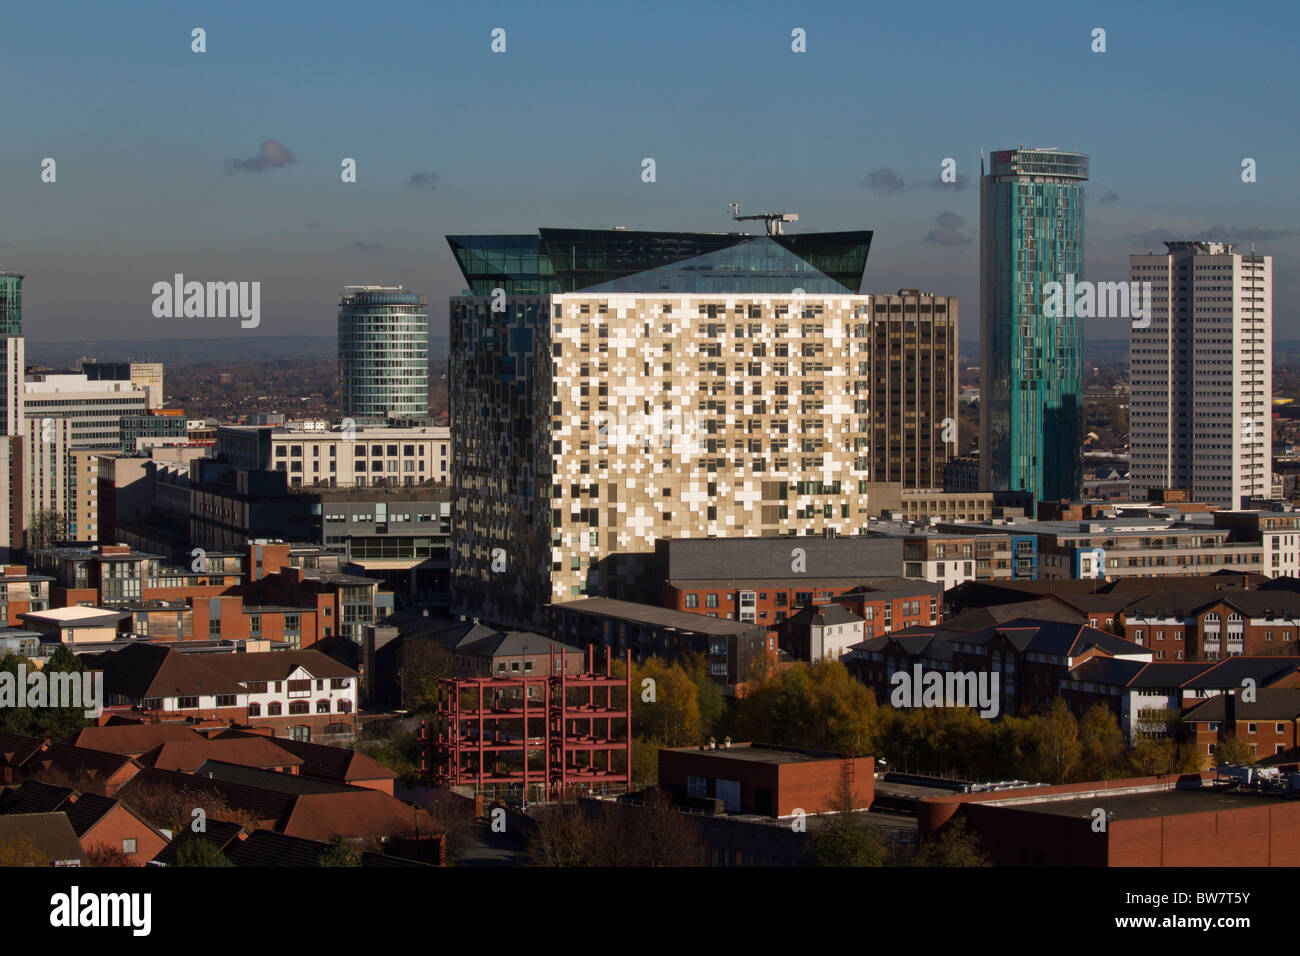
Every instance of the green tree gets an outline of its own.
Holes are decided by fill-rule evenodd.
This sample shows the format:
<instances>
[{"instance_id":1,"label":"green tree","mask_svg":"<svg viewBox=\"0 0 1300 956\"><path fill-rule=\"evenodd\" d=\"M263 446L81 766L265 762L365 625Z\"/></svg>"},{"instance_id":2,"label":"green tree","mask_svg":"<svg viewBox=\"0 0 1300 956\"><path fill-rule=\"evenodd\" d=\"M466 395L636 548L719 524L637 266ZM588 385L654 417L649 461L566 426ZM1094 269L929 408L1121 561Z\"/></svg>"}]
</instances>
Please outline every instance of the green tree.
<instances>
[{"instance_id":1,"label":"green tree","mask_svg":"<svg viewBox=\"0 0 1300 956\"><path fill-rule=\"evenodd\" d=\"M1225 735L1220 738L1215 747L1214 757L1216 766L1244 764L1253 764L1256 760L1256 753L1252 746L1240 740L1234 735Z\"/></svg>"},{"instance_id":2,"label":"green tree","mask_svg":"<svg viewBox=\"0 0 1300 956\"><path fill-rule=\"evenodd\" d=\"M886 849L874 830L866 823L865 814L856 811L859 802L855 797L847 763L841 769L838 781L828 801L830 811L819 815L809 835L810 849L815 865L824 867L839 866L884 866Z\"/></svg>"},{"instance_id":3,"label":"green tree","mask_svg":"<svg viewBox=\"0 0 1300 956\"><path fill-rule=\"evenodd\" d=\"M695 686L700 725L702 734L719 738L725 735L725 721L727 709L726 700L719 685L709 674L707 657L700 653L694 653L683 661L683 669Z\"/></svg>"},{"instance_id":4,"label":"green tree","mask_svg":"<svg viewBox=\"0 0 1300 956\"><path fill-rule=\"evenodd\" d=\"M42 509L34 514L27 528L26 547L28 551L50 549L67 538L67 524L65 516L56 510Z\"/></svg>"},{"instance_id":5,"label":"green tree","mask_svg":"<svg viewBox=\"0 0 1300 956\"><path fill-rule=\"evenodd\" d=\"M1088 709L1079 725L1080 756L1075 776L1079 780L1109 779L1123 775L1126 771L1125 740L1112 710L1099 702Z\"/></svg>"},{"instance_id":6,"label":"green tree","mask_svg":"<svg viewBox=\"0 0 1300 956\"><path fill-rule=\"evenodd\" d=\"M39 848L33 839L26 836L22 836L8 840L0 841L0 867L46 867L50 866L50 860Z\"/></svg>"},{"instance_id":7,"label":"green tree","mask_svg":"<svg viewBox=\"0 0 1300 956\"><path fill-rule=\"evenodd\" d=\"M1047 712L1032 719L1034 727L1033 738L1037 750L1039 778L1058 784L1066 782L1080 758L1081 751L1078 723L1063 698L1054 698Z\"/></svg>"},{"instance_id":8,"label":"green tree","mask_svg":"<svg viewBox=\"0 0 1300 956\"><path fill-rule=\"evenodd\" d=\"M84 710L91 709L89 700L84 700L82 706L62 707L7 707L0 710L0 730L24 735L62 740L73 736L92 721L84 716ZM24 674L29 677L38 670L51 678L56 674L74 674L78 694L84 688L81 678L84 668L81 658L63 646L59 646L41 668L25 657L7 653L0 661L0 670L9 672L18 680L20 664L25 668ZM54 682L50 681L47 687L52 687Z\"/></svg>"},{"instance_id":9,"label":"green tree","mask_svg":"<svg viewBox=\"0 0 1300 956\"><path fill-rule=\"evenodd\" d=\"M362 853L341 835L336 835L330 842L329 847L320 855L318 865L322 867L357 867L361 866Z\"/></svg>"},{"instance_id":10,"label":"green tree","mask_svg":"<svg viewBox=\"0 0 1300 956\"><path fill-rule=\"evenodd\" d=\"M191 838L184 843L177 852L174 866L181 867L233 867L232 863L221 851L215 843L203 838Z\"/></svg>"},{"instance_id":11,"label":"green tree","mask_svg":"<svg viewBox=\"0 0 1300 956\"><path fill-rule=\"evenodd\" d=\"M665 747L693 746L701 741L702 731L697 686L678 663L668 664L656 657L651 658L633 666L632 679L633 710L632 715L633 733L642 740L653 740ZM654 684L645 684L648 679Z\"/></svg>"},{"instance_id":12,"label":"green tree","mask_svg":"<svg viewBox=\"0 0 1300 956\"><path fill-rule=\"evenodd\" d=\"M987 867L992 865L990 858L984 853L977 835L967 830L966 823L962 817L956 816L936 832L924 839L915 861L916 865L926 867Z\"/></svg>"},{"instance_id":13,"label":"green tree","mask_svg":"<svg viewBox=\"0 0 1300 956\"><path fill-rule=\"evenodd\" d=\"M431 640L408 636L403 642L401 650L400 686L402 707L413 713L433 712L437 707L440 679L453 676L450 660L445 651Z\"/></svg>"},{"instance_id":14,"label":"green tree","mask_svg":"<svg viewBox=\"0 0 1300 956\"><path fill-rule=\"evenodd\" d=\"M735 706L731 715L732 736L738 739L864 755L872 752L876 743L877 708L874 693L852 678L841 662L824 658L813 665L801 664L785 669L754 687Z\"/></svg>"}]
</instances>

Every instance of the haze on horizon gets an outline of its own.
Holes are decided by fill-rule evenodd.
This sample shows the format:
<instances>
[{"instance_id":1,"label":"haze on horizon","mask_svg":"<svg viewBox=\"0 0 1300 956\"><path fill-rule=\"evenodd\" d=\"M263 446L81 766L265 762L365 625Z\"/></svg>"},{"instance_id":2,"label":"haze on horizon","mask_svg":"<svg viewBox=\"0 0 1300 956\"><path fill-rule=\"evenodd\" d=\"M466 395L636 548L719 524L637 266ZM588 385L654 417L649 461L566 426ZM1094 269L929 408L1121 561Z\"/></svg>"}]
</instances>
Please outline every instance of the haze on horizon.
<instances>
[{"instance_id":1,"label":"haze on horizon","mask_svg":"<svg viewBox=\"0 0 1300 956\"><path fill-rule=\"evenodd\" d=\"M758 233L762 225L731 223L727 207L798 212L792 232L873 229L863 292L915 287L960 298L963 342L978 328L978 154L1022 144L1080 149L1092 158L1086 210L1087 279L1126 280L1129 254L1159 247L1162 238L1218 238L1274 256L1275 339L1300 338L1300 202L1295 189L1300 131L1277 115L1269 90L1290 89L1295 8L1255 7L1250 17L1226 17L1210 3L1092 4L1084 13L1021 2L991 7L933 4L874 10L838 1L809 12L774 3L751 4L744 15L679 1L619 10L596 2L443 10L410 1L352 7L133 4L126 9L82 3L8 10L0 45L0 78L11 95L0 152L0 268L24 271L24 333L36 341L334 335L338 293L345 284L401 284L429 295L432 336L446 335L446 300L463 286L443 236L456 233L529 232L542 225ZM150 288L178 273L199 281L261 281L261 325L241 331L236 320L154 319ZM1084 329L1090 339L1125 337L1123 322L1100 319ZM940 163L955 157L962 183L939 185ZM1242 158L1257 160L1258 182L1241 183ZM1107 30L1107 53L1090 52L1090 32ZM205 28L207 53L191 52L191 29ZM507 30L507 52L491 52L491 30ZM343 158L357 160L357 182L340 181ZM795 27L807 31L807 53L789 49ZM641 182L642 158L656 160L656 183ZM45 156L57 161L57 182L40 181Z\"/></svg>"}]
</instances>

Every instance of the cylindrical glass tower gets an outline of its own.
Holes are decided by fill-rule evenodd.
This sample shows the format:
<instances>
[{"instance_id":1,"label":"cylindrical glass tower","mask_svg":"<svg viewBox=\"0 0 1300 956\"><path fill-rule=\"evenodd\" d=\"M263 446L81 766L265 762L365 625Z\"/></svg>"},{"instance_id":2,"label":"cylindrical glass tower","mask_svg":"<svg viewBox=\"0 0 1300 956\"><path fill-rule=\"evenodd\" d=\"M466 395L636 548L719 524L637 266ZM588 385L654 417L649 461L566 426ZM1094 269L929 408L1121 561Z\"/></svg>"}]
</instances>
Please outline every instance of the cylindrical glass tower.
<instances>
[{"instance_id":1,"label":"cylindrical glass tower","mask_svg":"<svg viewBox=\"0 0 1300 956\"><path fill-rule=\"evenodd\" d=\"M426 297L397 287L369 286L346 286L339 299L338 342L341 416L362 424L385 423L395 418L420 419L428 416L428 321Z\"/></svg>"}]
</instances>

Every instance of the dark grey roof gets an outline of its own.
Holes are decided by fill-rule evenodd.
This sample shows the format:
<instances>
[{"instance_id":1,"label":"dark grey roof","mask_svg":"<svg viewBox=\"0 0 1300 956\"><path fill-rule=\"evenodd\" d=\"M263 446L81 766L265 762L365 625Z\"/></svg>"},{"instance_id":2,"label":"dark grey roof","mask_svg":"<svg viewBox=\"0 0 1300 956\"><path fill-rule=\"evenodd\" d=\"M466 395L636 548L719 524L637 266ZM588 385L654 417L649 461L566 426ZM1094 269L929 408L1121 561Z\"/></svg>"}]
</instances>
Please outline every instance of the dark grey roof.
<instances>
[{"instance_id":1,"label":"dark grey roof","mask_svg":"<svg viewBox=\"0 0 1300 956\"><path fill-rule=\"evenodd\" d=\"M1300 688L1258 688L1253 701L1244 701L1239 694L1230 701L1235 720L1292 721L1300 718ZM1223 721L1228 719L1229 700L1227 695L1220 694L1191 708L1183 717L1183 721Z\"/></svg>"},{"instance_id":2,"label":"dark grey roof","mask_svg":"<svg viewBox=\"0 0 1300 956\"><path fill-rule=\"evenodd\" d=\"M1166 661L1153 661L1145 666L1130 682L1129 686L1136 689L1175 689L1194 679L1214 666L1212 662Z\"/></svg>"},{"instance_id":3,"label":"dark grey roof","mask_svg":"<svg viewBox=\"0 0 1300 956\"><path fill-rule=\"evenodd\" d=\"M184 845L192 840L207 840L223 850L244 831L241 825L215 819L206 819L204 833L194 833L190 827L186 827L176 834L173 840L156 855L151 862L160 865L175 865L177 854Z\"/></svg>"},{"instance_id":4,"label":"dark grey roof","mask_svg":"<svg viewBox=\"0 0 1300 956\"><path fill-rule=\"evenodd\" d=\"M604 598L589 598L551 605L554 610L612 617L634 622L686 632L694 632L721 636L726 635L746 636L760 632L766 635L767 629L758 625L731 620L711 618L706 615L674 610L656 606Z\"/></svg>"},{"instance_id":5,"label":"dark grey roof","mask_svg":"<svg viewBox=\"0 0 1300 956\"><path fill-rule=\"evenodd\" d=\"M1300 664L1300 657L1274 657L1234 656L1221 661L1183 685L1184 689L1201 690L1215 690L1241 687L1246 677L1255 680L1257 686L1266 686L1296 671Z\"/></svg>"},{"instance_id":6,"label":"dark grey roof","mask_svg":"<svg viewBox=\"0 0 1300 956\"><path fill-rule=\"evenodd\" d=\"M1070 670L1068 676L1070 680L1089 682L1126 688L1147 664L1142 661L1125 660L1098 656L1090 658Z\"/></svg>"},{"instance_id":7,"label":"dark grey roof","mask_svg":"<svg viewBox=\"0 0 1300 956\"><path fill-rule=\"evenodd\" d=\"M745 581L751 578L782 579L829 577L878 577L898 575L902 569L903 539L856 535L832 538L805 536L734 537L722 538L666 538L656 541L656 562L659 576L666 580L719 579L721 574L731 573L735 580ZM795 547L804 550L803 572L792 571L792 551Z\"/></svg>"},{"instance_id":8,"label":"dark grey roof","mask_svg":"<svg viewBox=\"0 0 1300 956\"><path fill-rule=\"evenodd\" d=\"M234 764L208 759L194 771L194 776L226 783L232 783L292 795L348 792L360 789L349 785L314 778Z\"/></svg>"},{"instance_id":9,"label":"dark grey roof","mask_svg":"<svg viewBox=\"0 0 1300 956\"><path fill-rule=\"evenodd\" d=\"M1019 618L985 630L966 635L962 641L979 645L987 644L999 635L1005 636L1020 652L1041 653L1066 657L1078 654L1090 646L1095 646L1109 654L1151 654L1149 649L1097 629L1072 623Z\"/></svg>"},{"instance_id":10,"label":"dark grey roof","mask_svg":"<svg viewBox=\"0 0 1300 956\"><path fill-rule=\"evenodd\" d=\"M867 651L884 652L890 643L894 643L909 657L939 662L953 660L953 639L964 638L965 634L960 632L913 626L851 646L850 651Z\"/></svg>"},{"instance_id":11,"label":"dark grey roof","mask_svg":"<svg viewBox=\"0 0 1300 956\"><path fill-rule=\"evenodd\" d=\"M830 604L809 606L804 608L787 620L791 623L800 627L815 626L831 626L844 624L861 623L863 619L836 602Z\"/></svg>"}]
</instances>

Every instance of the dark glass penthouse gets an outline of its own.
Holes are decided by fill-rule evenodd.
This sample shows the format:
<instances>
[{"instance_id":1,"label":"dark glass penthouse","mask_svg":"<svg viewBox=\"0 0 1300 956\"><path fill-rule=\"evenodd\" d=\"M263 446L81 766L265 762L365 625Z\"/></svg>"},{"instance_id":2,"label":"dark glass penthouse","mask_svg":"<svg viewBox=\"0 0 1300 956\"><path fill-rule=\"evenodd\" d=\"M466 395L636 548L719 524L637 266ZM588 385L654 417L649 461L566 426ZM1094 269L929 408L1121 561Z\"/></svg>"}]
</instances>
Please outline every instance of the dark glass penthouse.
<instances>
[{"instance_id":1,"label":"dark glass penthouse","mask_svg":"<svg viewBox=\"0 0 1300 956\"><path fill-rule=\"evenodd\" d=\"M1076 499L1082 479L1081 448L1083 419L1082 334L1080 318L1045 316L1046 283L1084 280L1084 183L1089 177L1088 157L1080 153L1024 148L993 152L989 170L981 176L981 414L980 461L982 490L1030 492L1039 500Z\"/></svg>"},{"instance_id":2,"label":"dark glass penthouse","mask_svg":"<svg viewBox=\"0 0 1300 956\"><path fill-rule=\"evenodd\" d=\"M491 295L498 287L510 296L541 295L582 291L621 293L719 293L788 294L798 288L809 294L858 293L872 235L870 230L770 236L725 234L543 228L535 235L449 236L448 241L472 295Z\"/></svg>"}]
</instances>

